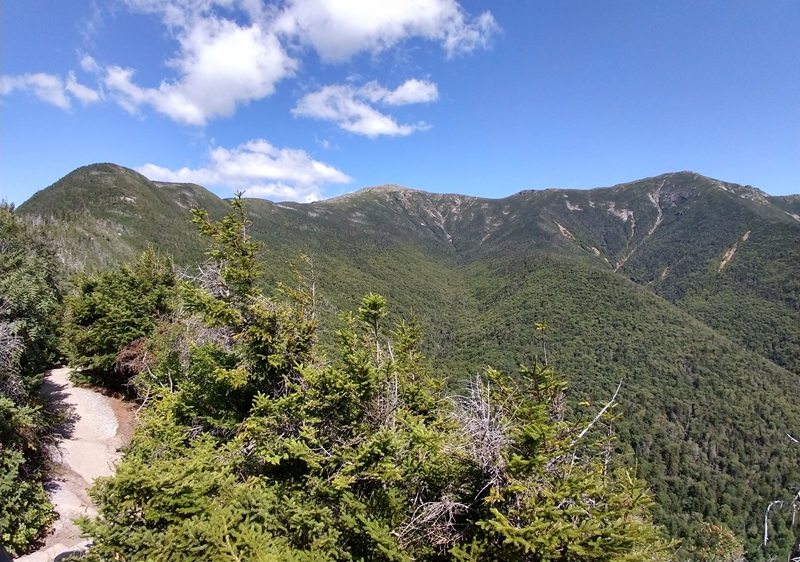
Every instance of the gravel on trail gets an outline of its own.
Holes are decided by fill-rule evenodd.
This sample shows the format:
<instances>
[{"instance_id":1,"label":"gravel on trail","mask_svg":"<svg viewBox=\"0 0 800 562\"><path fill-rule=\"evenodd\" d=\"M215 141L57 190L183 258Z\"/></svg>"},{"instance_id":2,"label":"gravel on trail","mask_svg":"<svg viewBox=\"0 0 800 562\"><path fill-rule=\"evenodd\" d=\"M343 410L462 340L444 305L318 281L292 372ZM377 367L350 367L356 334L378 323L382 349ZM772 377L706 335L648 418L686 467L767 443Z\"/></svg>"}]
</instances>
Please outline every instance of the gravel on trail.
<instances>
[{"instance_id":1,"label":"gravel on trail","mask_svg":"<svg viewBox=\"0 0 800 562\"><path fill-rule=\"evenodd\" d=\"M121 457L119 450L127 444L133 432L134 418L130 406L117 398L109 397L90 389L77 387L69 381L69 368L59 368L48 372L41 392L52 401L54 407L66 410L68 420L58 429L62 437L57 446L51 453L55 466L54 476L48 485L51 499L59 516L41 549L16 560L27 562L52 562L83 551L87 543L71 520L83 515L94 518L97 512L86 492L96 477L113 476L115 465Z\"/></svg>"}]
</instances>

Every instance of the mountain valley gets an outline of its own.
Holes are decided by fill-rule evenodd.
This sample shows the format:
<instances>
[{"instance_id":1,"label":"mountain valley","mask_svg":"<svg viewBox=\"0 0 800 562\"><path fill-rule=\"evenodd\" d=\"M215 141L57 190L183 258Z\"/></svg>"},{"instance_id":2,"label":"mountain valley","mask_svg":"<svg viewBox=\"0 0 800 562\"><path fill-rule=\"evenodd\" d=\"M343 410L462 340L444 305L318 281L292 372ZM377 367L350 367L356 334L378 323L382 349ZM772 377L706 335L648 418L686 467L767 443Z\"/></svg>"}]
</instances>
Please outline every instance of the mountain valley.
<instances>
[{"instance_id":1,"label":"mountain valley","mask_svg":"<svg viewBox=\"0 0 800 562\"><path fill-rule=\"evenodd\" d=\"M499 200L429 193L394 185L367 188L348 195L307 204L245 200L253 238L263 243L269 285L294 282L290 261L314 280L321 297L321 323L329 335L339 326L338 310L352 310L368 291L386 296L392 320L414 313L425 329L425 351L432 369L447 377L450 393L460 392L462 380L489 364L509 373L546 355L569 384L569 402L577 416L590 420L622 380L615 429L621 451L653 489L659 508L657 520L675 537L687 536L700 519L723 522L746 539L751 557L768 554L757 549L767 502L792 498L800 481L800 449L785 436L800 431L800 403L796 399L800 374L800 196L772 197L755 188L719 181L691 172L677 172L601 189L524 191ZM204 261L205 242L192 226L190 208L203 207L217 220L229 210L229 204L199 185L153 182L131 170L109 163L80 168L23 203L15 213L41 230L69 271L99 270L132 260L151 244L186 269ZM795 538L789 511L774 518L774 548L789 546Z\"/></svg>"}]
</instances>

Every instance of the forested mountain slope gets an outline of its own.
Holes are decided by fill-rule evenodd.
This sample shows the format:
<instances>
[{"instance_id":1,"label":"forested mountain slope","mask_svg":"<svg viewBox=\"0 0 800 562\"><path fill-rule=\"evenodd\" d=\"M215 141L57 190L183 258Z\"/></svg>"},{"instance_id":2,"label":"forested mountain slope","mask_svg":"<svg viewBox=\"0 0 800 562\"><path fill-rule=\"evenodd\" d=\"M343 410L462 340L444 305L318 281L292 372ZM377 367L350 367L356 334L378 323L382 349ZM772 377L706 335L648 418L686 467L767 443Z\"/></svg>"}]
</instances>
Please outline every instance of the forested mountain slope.
<instances>
[{"instance_id":1,"label":"forested mountain slope","mask_svg":"<svg viewBox=\"0 0 800 562\"><path fill-rule=\"evenodd\" d=\"M800 480L800 448L792 447L784 434L800 429L800 407L795 399L800 368L800 225L797 197L771 198L755 189L717 181L687 171L601 189L528 191L498 200L422 192L390 184L311 204L246 201L254 238L264 241L270 281L292 281L287 261L310 255L319 293L324 297L323 326L337 326L336 309L351 309L367 291L385 294L395 315L415 311L426 331L426 353L437 371L459 381L488 363L508 371L542 353L542 339L534 324L547 319L548 354L571 384L571 403L589 417L623 379L617 428L624 449L655 490L663 523L680 535L699 517L722 521L757 544L767 500L792 497L790 486ZM107 164L82 167L21 205L19 214L44 227L68 265L101 267L132 257L150 242L185 266L201 260L204 244L190 225L189 207L202 206L215 218L227 211L227 204L198 185L156 183L120 166ZM775 517L777 544L792 540L787 522Z\"/></svg>"},{"instance_id":2,"label":"forested mountain slope","mask_svg":"<svg viewBox=\"0 0 800 562\"><path fill-rule=\"evenodd\" d=\"M306 234L292 238L314 245L307 232L317 232L358 246L389 247L410 246L438 259L464 264L502 255L515 256L536 252L579 258L605 270L612 270L647 287L710 326L783 367L800 375L800 219L791 210L800 198L771 198L754 188L716 181L690 172L680 172L612 187L584 191L554 190L521 193L496 201L464 196L432 194L393 186L366 189L354 194L309 205L289 204L271 208L261 216L279 233L287 221ZM287 209L295 215L286 218Z\"/></svg>"},{"instance_id":3,"label":"forested mountain slope","mask_svg":"<svg viewBox=\"0 0 800 562\"><path fill-rule=\"evenodd\" d=\"M190 208L200 206L217 213L225 213L227 204L205 188L192 184L154 183L135 171L112 164L97 164L77 169L46 189L35 194L19 208L18 214L37 224L41 225L58 249L64 263L72 270L110 266L121 261L131 260L150 243L175 256L177 260L189 263L201 260L203 250L199 238L189 222Z\"/></svg>"}]
</instances>

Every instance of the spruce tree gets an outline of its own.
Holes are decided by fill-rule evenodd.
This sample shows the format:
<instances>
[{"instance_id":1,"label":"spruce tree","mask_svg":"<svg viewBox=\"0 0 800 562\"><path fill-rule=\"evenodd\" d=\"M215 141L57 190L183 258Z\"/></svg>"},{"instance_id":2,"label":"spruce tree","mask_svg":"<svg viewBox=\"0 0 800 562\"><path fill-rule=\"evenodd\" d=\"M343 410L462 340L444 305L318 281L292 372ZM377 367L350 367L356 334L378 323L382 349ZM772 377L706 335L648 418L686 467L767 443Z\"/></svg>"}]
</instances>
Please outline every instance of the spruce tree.
<instances>
[{"instance_id":1,"label":"spruce tree","mask_svg":"<svg viewBox=\"0 0 800 562\"><path fill-rule=\"evenodd\" d=\"M58 359L57 337L61 308L57 263L53 254L13 213L13 207L4 203L0 205L0 543L13 555L22 554L56 517L43 487L46 463L44 447L52 420L46 413L39 392L45 369Z\"/></svg>"},{"instance_id":2,"label":"spruce tree","mask_svg":"<svg viewBox=\"0 0 800 562\"><path fill-rule=\"evenodd\" d=\"M652 502L643 484L611 461L613 450L591 432L579 439L581 425L567 422L563 389L549 368L535 367L515 379L490 369L472 381L463 397L443 396L443 382L428 370L419 349L421 329L413 318L387 330L385 298L367 294L355 314L344 314L337 335L339 353L328 358L317 351L314 301L301 280L297 288L280 287L274 296L265 296L260 285L259 245L250 238L242 199L235 198L230 215L214 223L204 211L194 211L194 221L211 240L209 259L182 288L184 315L159 328L149 344L148 362L137 380L148 401L141 414L142 423L114 477L98 481L91 493L101 511L98 520L80 522L95 544L90 555L97 560L362 560L366 561L457 560L650 560L665 549L648 513Z\"/></svg>"}]
</instances>

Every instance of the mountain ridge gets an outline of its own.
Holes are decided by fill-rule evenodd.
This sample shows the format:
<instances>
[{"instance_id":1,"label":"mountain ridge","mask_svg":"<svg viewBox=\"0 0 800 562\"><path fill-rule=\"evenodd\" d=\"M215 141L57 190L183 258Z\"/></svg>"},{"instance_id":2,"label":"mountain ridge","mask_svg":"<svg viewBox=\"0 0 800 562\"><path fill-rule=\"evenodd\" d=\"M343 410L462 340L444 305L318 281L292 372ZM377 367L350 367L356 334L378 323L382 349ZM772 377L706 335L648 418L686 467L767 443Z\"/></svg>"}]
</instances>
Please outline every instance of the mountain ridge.
<instances>
[{"instance_id":1,"label":"mountain ridge","mask_svg":"<svg viewBox=\"0 0 800 562\"><path fill-rule=\"evenodd\" d=\"M703 180L714 184L724 191L731 191L731 187L737 193L752 193L751 198L764 200L771 199L800 200L800 194L773 196L754 186L738 184L714 178L690 170L674 171L611 185L586 188L552 187L539 189L525 189L500 197L484 197L461 194L453 191L439 192L431 192L398 184L390 183L364 187L354 191L340 195L317 200L309 204L314 204L349 197L367 192L382 193L405 192L417 192L432 195L450 196L450 195L481 200L500 201L522 195L535 193L556 192L583 192L599 190L613 190L631 186L638 186L644 182L677 178Z\"/></svg>"},{"instance_id":2,"label":"mountain ridge","mask_svg":"<svg viewBox=\"0 0 800 562\"><path fill-rule=\"evenodd\" d=\"M337 327L336 310L352 308L367 291L382 293L398 312L413 310L427 330L425 349L433 368L456 379L490 364L509 372L540 354L542 342L535 323L547 320L550 355L572 385L573 405L587 415L578 402L606 400L622 377L626 382L619 406L625 414L617 427L623 449L635 458L641 475L651 483L662 508L660 519L675 536L687 535L696 515L724 522L757 544L765 499L790 494L787 487L800 479L800 453L781 445L786 433L800 428L800 410L791 399L800 377L800 222L791 216L800 197L774 198L754 189L688 172L674 172L605 188L524 191L499 199L433 193L387 184L312 203L245 200L253 237L264 244L267 283L294 281L286 262L310 255L323 304L319 319L328 332ZM139 174L110 165L80 168L19 207L19 215L42 226L46 235L59 244L64 261L104 268L128 260L149 243L172 255L182 267L201 262L207 245L190 224L190 206L201 205L216 219L228 212L229 204L198 185L150 181ZM793 536L788 527L775 530L778 543Z\"/></svg>"},{"instance_id":3,"label":"mountain ridge","mask_svg":"<svg viewBox=\"0 0 800 562\"><path fill-rule=\"evenodd\" d=\"M800 220L791 213L800 210L800 196L771 197L756 188L726 182L684 170L591 190L552 189L520 192L498 199L426 192L393 184L370 187L342 196L306 204L247 199L256 234L269 245L285 247L284 258L291 258L286 243L273 233L299 231L291 236L306 250L321 249L317 234L346 243L384 247L412 246L453 264L534 251L573 257L619 273L689 311L695 317L796 372L800 372L800 327L800 296ZM64 230L79 229L81 242L59 252L65 262L98 266L129 259L151 242L185 264L201 262L205 246L189 222L191 207L202 206L217 218L225 214L229 204L199 185L151 181L134 171L109 163L80 167L20 206L19 213L34 221L59 223L55 216L69 211L92 215L92 220L64 217L60 226L52 225L53 237L68 245L71 237ZM735 310L734 301L745 299L771 311L770 322ZM760 327L756 334L742 337L749 324ZM758 260L758 255L772 256L772 260Z\"/></svg>"}]
</instances>

